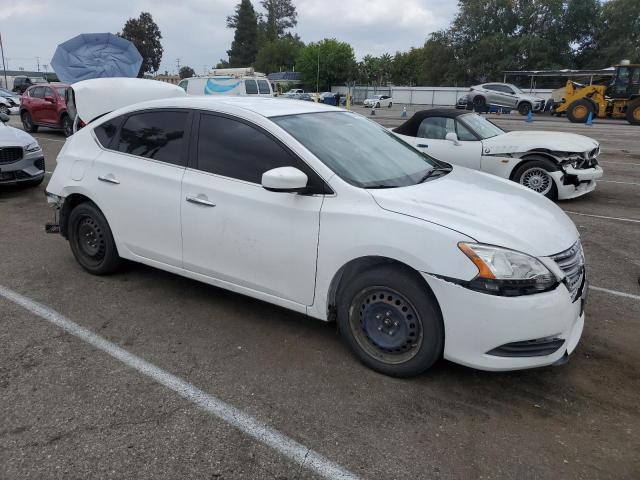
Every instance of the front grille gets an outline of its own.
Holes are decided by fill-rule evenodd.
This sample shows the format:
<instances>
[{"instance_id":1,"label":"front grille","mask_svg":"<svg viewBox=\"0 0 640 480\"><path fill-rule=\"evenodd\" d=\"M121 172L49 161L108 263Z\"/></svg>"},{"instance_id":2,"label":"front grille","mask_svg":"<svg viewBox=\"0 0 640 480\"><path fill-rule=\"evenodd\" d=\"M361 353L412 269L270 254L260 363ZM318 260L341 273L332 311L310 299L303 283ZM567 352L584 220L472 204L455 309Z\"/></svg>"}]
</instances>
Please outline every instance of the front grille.
<instances>
[{"instance_id":1,"label":"front grille","mask_svg":"<svg viewBox=\"0 0 640 480\"><path fill-rule=\"evenodd\" d=\"M584 281L585 267L585 262L584 255L580 240L578 240L572 247L551 257L558 265L565 275L565 283L571 295L572 301L575 301L579 294Z\"/></svg>"},{"instance_id":2,"label":"front grille","mask_svg":"<svg viewBox=\"0 0 640 480\"><path fill-rule=\"evenodd\" d=\"M23 151L22 147L0 147L0 164L8 164L16 162L21 159L23 155Z\"/></svg>"},{"instance_id":3,"label":"front grille","mask_svg":"<svg viewBox=\"0 0 640 480\"><path fill-rule=\"evenodd\" d=\"M564 339L553 338L548 338L536 339L524 341L508 343L488 351L487 354L502 357L533 357L550 355L554 353L564 344Z\"/></svg>"}]
</instances>

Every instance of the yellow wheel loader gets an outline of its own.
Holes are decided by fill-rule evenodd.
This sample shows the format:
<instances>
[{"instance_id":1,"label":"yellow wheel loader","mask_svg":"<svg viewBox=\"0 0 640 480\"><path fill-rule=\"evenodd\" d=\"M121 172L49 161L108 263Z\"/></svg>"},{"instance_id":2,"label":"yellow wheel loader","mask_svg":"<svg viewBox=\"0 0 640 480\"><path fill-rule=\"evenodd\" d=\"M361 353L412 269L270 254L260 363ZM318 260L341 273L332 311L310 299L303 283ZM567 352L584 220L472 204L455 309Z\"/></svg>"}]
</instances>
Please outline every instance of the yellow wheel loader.
<instances>
[{"instance_id":1,"label":"yellow wheel loader","mask_svg":"<svg viewBox=\"0 0 640 480\"><path fill-rule=\"evenodd\" d=\"M615 74L609 85L600 85L596 84L584 85L568 80L566 85L562 102L556 105L554 112L558 114L566 113L570 121L576 123L586 123L591 112L592 118L603 118L607 117L625 119L631 124L640 125L640 64L632 64L624 61L615 66Z\"/></svg>"}]
</instances>

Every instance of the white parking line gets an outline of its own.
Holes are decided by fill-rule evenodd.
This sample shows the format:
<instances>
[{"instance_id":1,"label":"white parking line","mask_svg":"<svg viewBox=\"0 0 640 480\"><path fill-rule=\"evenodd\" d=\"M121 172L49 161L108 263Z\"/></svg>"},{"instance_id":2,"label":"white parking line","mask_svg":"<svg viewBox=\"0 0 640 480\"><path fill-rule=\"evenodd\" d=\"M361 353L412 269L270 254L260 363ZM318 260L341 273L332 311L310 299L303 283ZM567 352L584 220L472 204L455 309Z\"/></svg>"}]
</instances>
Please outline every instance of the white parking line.
<instances>
[{"instance_id":1,"label":"white parking line","mask_svg":"<svg viewBox=\"0 0 640 480\"><path fill-rule=\"evenodd\" d=\"M602 183L600 182L606 183L610 183L623 184L640 186L640 183L634 182L624 182L620 181L602 180L597 180L598 183Z\"/></svg>"},{"instance_id":2,"label":"white parking line","mask_svg":"<svg viewBox=\"0 0 640 480\"><path fill-rule=\"evenodd\" d=\"M273 449L303 467L327 479L358 479L358 477L341 466L329 460L313 450L272 428L239 409L204 391L168 372L121 348L89 330L76 324L59 313L24 296L10 289L0 285L0 296L18 305L113 357L133 369L175 392L198 406L202 409Z\"/></svg>"},{"instance_id":3,"label":"white parking line","mask_svg":"<svg viewBox=\"0 0 640 480\"><path fill-rule=\"evenodd\" d=\"M636 300L640 300L640 295L636 295L632 294L608 289L600 287L593 286L589 286L590 289L606 293L613 295L629 298Z\"/></svg>"},{"instance_id":4,"label":"white parking line","mask_svg":"<svg viewBox=\"0 0 640 480\"><path fill-rule=\"evenodd\" d=\"M564 210L564 212L569 214L576 215L598 218L613 220L628 222L636 223L640 223L640 220L630 219L626 218L614 217L599 215L589 214L577 212L572 211Z\"/></svg>"}]
</instances>

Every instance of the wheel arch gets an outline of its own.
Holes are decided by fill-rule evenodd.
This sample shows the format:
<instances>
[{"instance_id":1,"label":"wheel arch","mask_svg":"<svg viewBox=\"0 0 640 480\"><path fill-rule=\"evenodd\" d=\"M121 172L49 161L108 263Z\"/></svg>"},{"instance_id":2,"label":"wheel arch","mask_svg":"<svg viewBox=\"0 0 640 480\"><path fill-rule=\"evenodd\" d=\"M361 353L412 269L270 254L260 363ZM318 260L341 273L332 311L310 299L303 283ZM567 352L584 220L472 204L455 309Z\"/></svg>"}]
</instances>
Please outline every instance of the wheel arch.
<instances>
[{"instance_id":1,"label":"wheel arch","mask_svg":"<svg viewBox=\"0 0 640 480\"><path fill-rule=\"evenodd\" d=\"M367 255L350 260L339 268L332 278L327 295L327 319L332 322L336 317L336 307L339 294L342 288L350 279L354 278L361 273L377 266L386 265L393 265L405 271L409 275L413 276L418 279L425 287L426 291L433 299L436 306L439 311L442 319L442 312L438 301L433 291L420 272L407 264L401 261L385 256Z\"/></svg>"},{"instance_id":2,"label":"wheel arch","mask_svg":"<svg viewBox=\"0 0 640 480\"><path fill-rule=\"evenodd\" d=\"M513 181L515 180L515 174L522 165L528 162L536 160L543 159L551 161L556 166L558 170L561 170L561 167L558 163L557 159L547 150L541 149L543 150L534 150L526 152L525 154L521 156L519 161L514 165L509 175L509 179Z\"/></svg>"},{"instance_id":3,"label":"wheel arch","mask_svg":"<svg viewBox=\"0 0 640 480\"><path fill-rule=\"evenodd\" d=\"M74 192L65 197L64 201L60 210L59 224L61 235L66 239L68 239L68 222L71 211L79 204L89 202L93 203L100 211L107 218L103 211L94 200L84 193Z\"/></svg>"}]
</instances>

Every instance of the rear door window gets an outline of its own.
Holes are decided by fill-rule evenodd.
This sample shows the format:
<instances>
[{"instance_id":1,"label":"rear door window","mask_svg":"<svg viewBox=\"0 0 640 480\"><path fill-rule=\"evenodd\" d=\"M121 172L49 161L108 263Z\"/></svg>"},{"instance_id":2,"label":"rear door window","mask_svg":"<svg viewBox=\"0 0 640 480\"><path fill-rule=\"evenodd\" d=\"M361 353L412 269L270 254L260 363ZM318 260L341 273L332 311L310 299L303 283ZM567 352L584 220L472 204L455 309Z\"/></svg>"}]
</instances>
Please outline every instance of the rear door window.
<instances>
[{"instance_id":1,"label":"rear door window","mask_svg":"<svg viewBox=\"0 0 640 480\"><path fill-rule=\"evenodd\" d=\"M36 87L32 89L31 89L29 93L29 96L33 98L44 98L45 87Z\"/></svg>"},{"instance_id":2,"label":"rear door window","mask_svg":"<svg viewBox=\"0 0 640 480\"><path fill-rule=\"evenodd\" d=\"M268 81L266 80L258 80L257 83L258 83L259 91L260 94L270 94L271 92Z\"/></svg>"},{"instance_id":3,"label":"rear door window","mask_svg":"<svg viewBox=\"0 0 640 480\"><path fill-rule=\"evenodd\" d=\"M186 123L190 112L171 110L159 110L132 114L125 121L121 128L116 150L121 152L186 167L185 143L185 135Z\"/></svg>"},{"instance_id":4,"label":"rear door window","mask_svg":"<svg viewBox=\"0 0 640 480\"><path fill-rule=\"evenodd\" d=\"M247 79L246 81L245 79L245 88L246 94L258 94L258 88L256 84L256 81L251 79Z\"/></svg>"}]
</instances>

